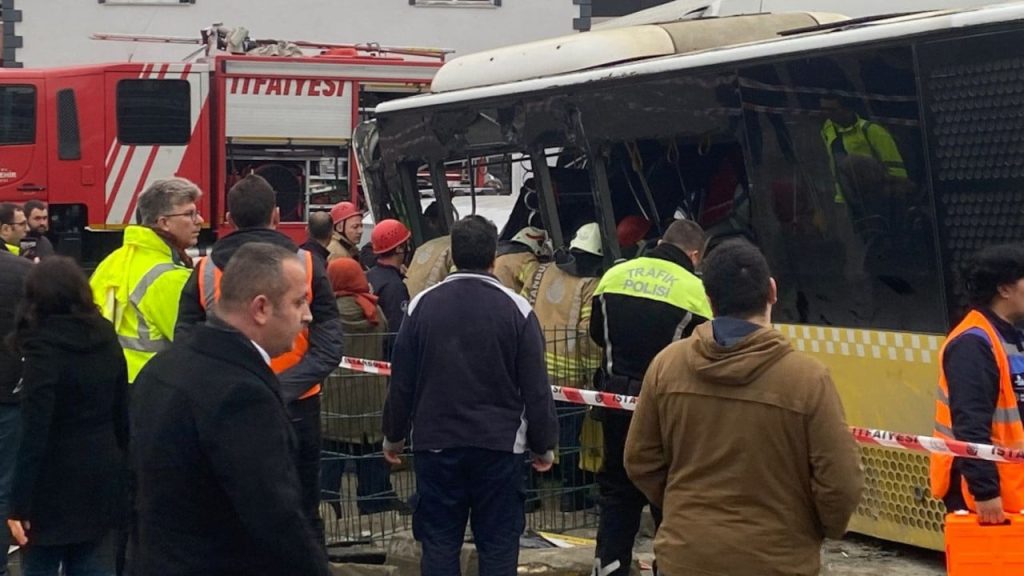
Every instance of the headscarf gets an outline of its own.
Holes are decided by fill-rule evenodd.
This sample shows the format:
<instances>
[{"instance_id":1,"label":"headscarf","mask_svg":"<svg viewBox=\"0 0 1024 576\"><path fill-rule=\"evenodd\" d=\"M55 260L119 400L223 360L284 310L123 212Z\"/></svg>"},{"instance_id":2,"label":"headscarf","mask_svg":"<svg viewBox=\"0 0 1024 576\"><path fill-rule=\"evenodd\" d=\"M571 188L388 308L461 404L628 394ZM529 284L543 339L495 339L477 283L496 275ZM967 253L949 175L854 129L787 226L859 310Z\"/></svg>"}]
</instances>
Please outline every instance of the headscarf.
<instances>
[{"instance_id":1,"label":"headscarf","mask_svg":"<svg viewBox=\"0 0 1024 576\"><path fill-rule=\"evenodd\" d=\"M335 297L352 296L357 304L361 307L368 322L372 325L376 325L380 322L377 317L377 307L378 297L370 293L370 287L365 273L360 265L356 260L349 258L339 258L328 262L327 272Z\"/></svg>"}]
</instances>

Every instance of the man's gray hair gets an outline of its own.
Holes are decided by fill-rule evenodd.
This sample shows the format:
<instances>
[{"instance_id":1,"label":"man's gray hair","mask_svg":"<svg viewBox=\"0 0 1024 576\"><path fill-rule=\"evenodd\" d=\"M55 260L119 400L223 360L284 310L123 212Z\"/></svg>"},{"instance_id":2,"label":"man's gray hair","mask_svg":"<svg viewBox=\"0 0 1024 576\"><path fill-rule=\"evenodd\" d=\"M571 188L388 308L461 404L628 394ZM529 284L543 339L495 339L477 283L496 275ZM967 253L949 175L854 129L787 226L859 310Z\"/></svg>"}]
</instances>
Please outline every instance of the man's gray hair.
<instances>
[{"instance_id":1,"label":"man's gray hair","mask_svg":"<svg viewBox=\"0 0 1024 576\"><path fill-rule=\"evenodd\" d=\"M280 246L262 242L249 242L242 245L232 256L224 270L220 285L221 292L218 306L232 307L245 306L258 296L264 295L274 304L278 304L290 288L283 271L283 263L289 259L302 264L296 253Z\"/></svg>"},{"instance_id":2,"label":"man's gray hair","mask_svg":"<svg viewBox=\"0 0 1024 576\"><path fill-rule=\"evenodd\" d=\"M161 216L173 213L178 206L191 202L196 202L202 194L198 186L185 178L174 177L155 181L143 191L138 200L137 219L140 224L146 226L153 226Z\"/></svg>"}]
</instances>

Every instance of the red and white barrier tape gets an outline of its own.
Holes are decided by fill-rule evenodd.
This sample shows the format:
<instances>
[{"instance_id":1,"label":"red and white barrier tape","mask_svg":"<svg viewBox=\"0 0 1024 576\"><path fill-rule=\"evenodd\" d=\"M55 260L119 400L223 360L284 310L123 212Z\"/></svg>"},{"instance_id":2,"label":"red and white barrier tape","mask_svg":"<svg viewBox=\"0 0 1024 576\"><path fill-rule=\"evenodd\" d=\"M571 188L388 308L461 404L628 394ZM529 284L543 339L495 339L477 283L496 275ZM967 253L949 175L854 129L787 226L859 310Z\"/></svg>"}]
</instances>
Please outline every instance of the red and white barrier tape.
<instances>
[{"instance_id":1,"label":"red and white barrier tape","mask_svg":"<svg viewBox=\"0 0 1024 576\"><path fill-rule=\"evenodd\" d=\"M905 434L881 430L851 426L850 430L857 442L892 448L927 453L945 454L967 458L1001 462L1024 463L1024 451L998 446L943 439L935 437ZM637 397L613 394L567 387L551 386L554 399L571 403L633 411L636 407ZM390 362L343 357L339 367L367 373L389 376L391 372Z\"/></svg>"}]
</instances>

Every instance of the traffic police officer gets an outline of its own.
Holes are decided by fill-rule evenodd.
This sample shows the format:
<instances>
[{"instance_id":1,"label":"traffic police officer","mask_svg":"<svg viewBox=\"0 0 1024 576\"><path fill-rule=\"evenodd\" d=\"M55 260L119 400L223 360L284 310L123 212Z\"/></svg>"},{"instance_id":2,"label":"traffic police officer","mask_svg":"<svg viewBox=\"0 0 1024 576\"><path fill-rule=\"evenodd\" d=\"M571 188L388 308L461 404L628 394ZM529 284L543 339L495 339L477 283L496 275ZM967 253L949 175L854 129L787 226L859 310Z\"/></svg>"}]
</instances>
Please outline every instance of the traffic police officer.
<instances>
[{"instance_id":1,"label":"traffic police officer","mask_svg":"<svg viewBox=\"0 0 1024 576\"><path fill-rule=\"evenodd\" d=\"M598 388L609 393L638 396L645 372L656 354L673 341L690 335L696 325L712 317L712 313L700 279L694 273L704 242L704 231L693 221L679 220L670 225L656 247L642 257L617 264L604 274L595 291L589 334L603 349L602 365L597 376ZM646 498L629 480L623 465L625 442L632 416L631 412L599 409L603 428L604 460L597 477L601 501L594 572L603 576L629 574L632 550ZM661 512L651 509L658 524Z\"/></svg>"}]
</instances>

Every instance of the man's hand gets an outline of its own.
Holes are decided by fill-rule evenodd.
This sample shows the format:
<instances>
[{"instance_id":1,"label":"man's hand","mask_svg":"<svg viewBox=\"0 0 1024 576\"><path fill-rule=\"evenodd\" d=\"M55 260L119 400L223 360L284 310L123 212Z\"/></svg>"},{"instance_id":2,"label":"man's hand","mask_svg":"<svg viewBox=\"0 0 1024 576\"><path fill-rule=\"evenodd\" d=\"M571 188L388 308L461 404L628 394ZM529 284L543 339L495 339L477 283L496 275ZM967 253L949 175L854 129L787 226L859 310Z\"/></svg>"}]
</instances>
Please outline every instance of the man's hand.
<instances>
[{"instance_id":1,"label":"man's hand","mask_svg":"<svg viewBox=\"0 0 1024 576\"><path fill-rule=\"evenodd\" d=\"M7 521L8 527L17 544L20 546L24 546L29 542L25 532L30 529L30 525L28 521L24 521L9 519Z\"/></svg>"},{"instance_id":2,"label":"man's hand","mask_svg":"<svg viewBox=\"0 0 1024 576\"><path fill-rule=\"evenodd\" d=\"M553 451L549 451L542 455L532 454L532 466L535 471L543 473L549 471L552 467L554 458Z\"/></svg>"},{"instance_id":3,"label":"man's hand","mask_svg":"<svg viewBox=\"0 0 1024 576\"><path fill-rule=\"evenodd\" d=\"M983 501L977 501L976 504L979 521L983 524L1000 524L1005 522L1006 518L1003 509L1001 497L997 497L992 499Z\"/></svg>"},{"instance_id":4,"label":"man's hand","mask_svg":"<svg viewBox=\"0 0 1024 576\"><path fill-rule=\"evenodd\" d=\"M402 460L398 452L384 450L383 454L385 459L389 464L398 466L402 464Z\"/></svg>"},{"instance_id":5,"label":"man's hand","mask_svg":"<svg viewBox=\"0 0 1024 576\"><path fill-rule=\"evenodd\" d=\"M402 460L400 456L401 452L404 450L405 444L404 440L394 443L389 442L385 437L383 444L383 454L384 458L389 464L397 466L402 464Z\"/></svg>"}]
</instances>

